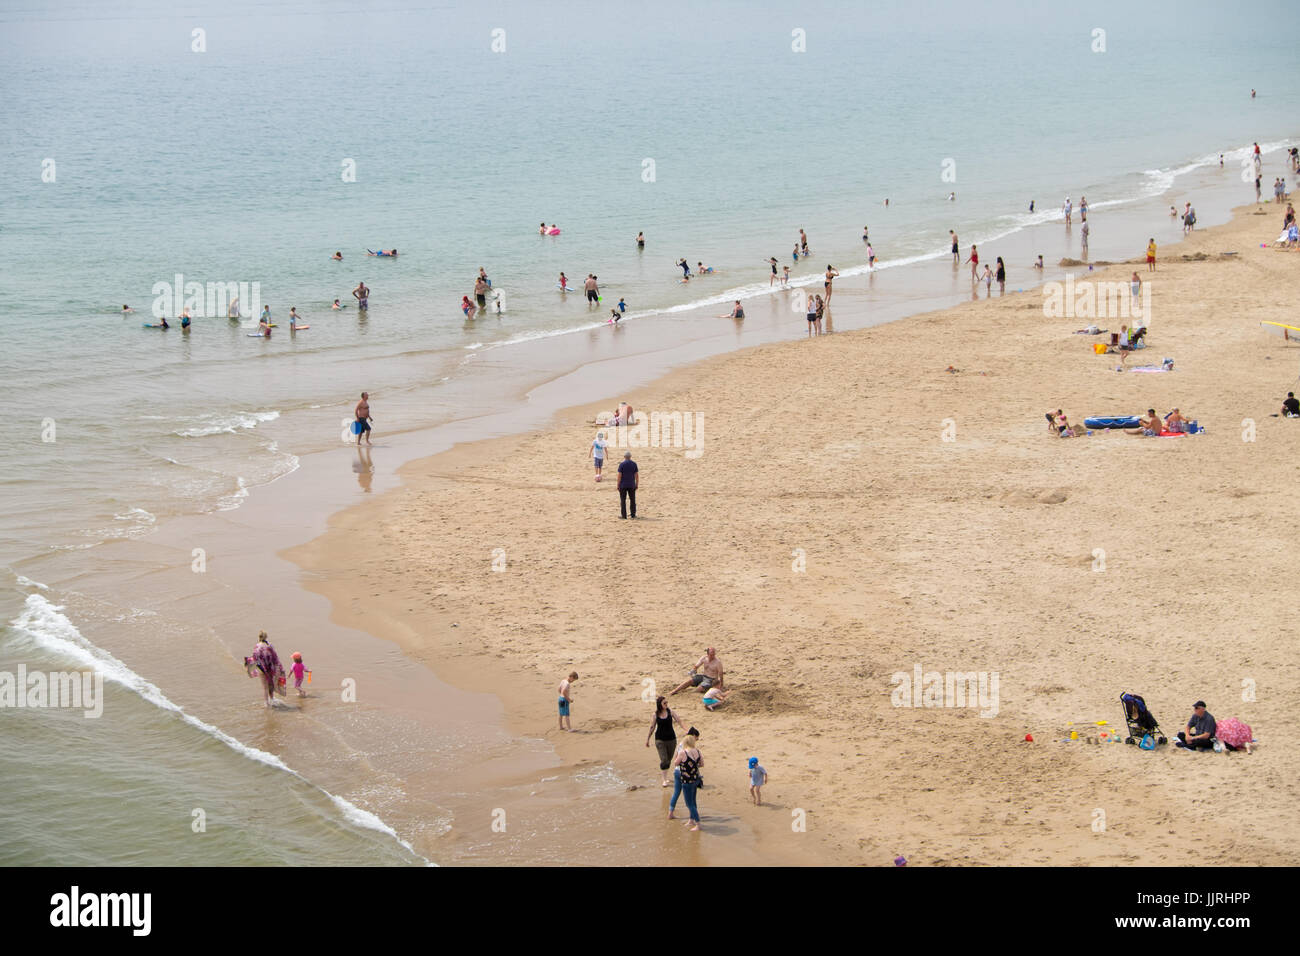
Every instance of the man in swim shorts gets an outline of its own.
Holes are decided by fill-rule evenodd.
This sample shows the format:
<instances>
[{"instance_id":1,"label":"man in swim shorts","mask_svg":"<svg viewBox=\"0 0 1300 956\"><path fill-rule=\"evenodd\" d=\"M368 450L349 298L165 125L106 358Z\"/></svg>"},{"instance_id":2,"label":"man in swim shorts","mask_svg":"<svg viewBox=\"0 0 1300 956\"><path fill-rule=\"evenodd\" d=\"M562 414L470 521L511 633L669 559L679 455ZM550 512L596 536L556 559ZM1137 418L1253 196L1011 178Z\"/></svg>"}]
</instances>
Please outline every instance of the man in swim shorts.
<instances>
[{"instance_id":1,"label":"man in swim shorts","mask_svg":"<svg viewBox=\"0 0 1300 956\"><path fill-rule=\"evenodd\" d=\"M365 435L367 445L372 444L370 437L371 427L370 423L371 419L368 401L368 393L363 392L354 410L354 416L360 427L357 433L357 445L360 446L362 436Z\"/></svg>"},{"instance_id":2,"label":"man in swim shorts","mask_svg":"<svg viewBox=\"0 0 1300 956\"><path fill-rule=\"evenodd\" d=\"M699 659L691 670L689 677L669 694L674 695L689 686L695 687L702 693L715 686L722 690L724 683L724 672L723 665L714 647L709 647L703 656Z\"/></svg>"},{"instance_id":3,"label":"man in swim shorts","mask_svg":"<svg viewBox=\"0 0 1300 956\"><path fill-rule=\"evenodd\" d=\"M589 274L585 282L585 288L588 302L593 304L598 302L599 298L599 291L596 276L593 274Z\"/></svg>"},{"instance_id":4,"label":"man in swim shorts","mask_svg":"<svg viewBox=\"0 0 1300 956\"><path fill-rule=\"evenodd\" d=\"M486 292L488 287L486 280L482 274L475 281L474 293L479 309L485 308L486 302Z\"/></svg>"},{"instance_id":5,"label":"man in swim shorts","mask_svg":"<svg viewBox=\"0 0 1300 956\"><path fill-rule=\"evenodd\" d=\"M1139 419L1140 429L1129 431L1128 433L1134 435L1139 435L1143 437L1158 437L1162 429L1162 423L1160 419L1156 414L1154 408L1149 408L1146 416Z\"/></svg>"},{"instance_id":6,"label":"man in swim shorts","mask_svg":"<svg viewBox=\"0 0 1300 956\"><path fill-rule=\"evenodd\" d=\"M361 281L351 294L357 299L359 310L368 310L368 295L370 290L365 286L364 281Z\"/></svg>"}]
</instances>

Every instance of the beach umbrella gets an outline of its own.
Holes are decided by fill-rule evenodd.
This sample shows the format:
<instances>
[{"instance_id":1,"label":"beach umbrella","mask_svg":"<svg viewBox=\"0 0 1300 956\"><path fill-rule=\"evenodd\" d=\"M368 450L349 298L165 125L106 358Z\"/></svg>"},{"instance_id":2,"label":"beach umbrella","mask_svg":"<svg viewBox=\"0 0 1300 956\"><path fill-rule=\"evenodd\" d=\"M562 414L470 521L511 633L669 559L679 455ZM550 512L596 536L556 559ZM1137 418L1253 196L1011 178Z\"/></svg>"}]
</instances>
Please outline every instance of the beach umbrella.
<instances>
[{"instance_id":1,"label":"beach umbrella","mask_svg":"<svg viewBox=\"0 0 1300 956\"><path fill-rule=\"evenodd\" d=\"M1251 742L1253 737L1251 728L1237 718L1226 718L1217 722L1215 735L1221 741L1234 747L1242 747Z\"/></svg>"}]
</instances>

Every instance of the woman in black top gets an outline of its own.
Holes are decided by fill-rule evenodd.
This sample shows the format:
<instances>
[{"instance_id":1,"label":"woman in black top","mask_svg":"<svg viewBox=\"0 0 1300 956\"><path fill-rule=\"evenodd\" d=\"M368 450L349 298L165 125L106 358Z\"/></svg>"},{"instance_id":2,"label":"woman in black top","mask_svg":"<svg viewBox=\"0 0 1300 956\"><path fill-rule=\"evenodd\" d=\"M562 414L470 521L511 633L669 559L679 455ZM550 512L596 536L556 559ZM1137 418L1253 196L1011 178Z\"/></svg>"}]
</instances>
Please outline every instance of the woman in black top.
<instances>
[{"instance_id":1,"label":"woman in black top","mask_svg":"<svg viewBox=\"0 0 1300 956\"><path fill-rule=\"evenodd\" d=\"M996 260L996 279L1000 288L1000 294L1005 292L1006 271L1004 261L1000 255Z\"/></svg>"},{"instance_id":2,"label":"woman in black top","mask_svg":"<svg viewBox=\"0 0 1300 956\"><path fill-rule=\"evenodd\" d=\"M655 742L660 760L662 787L667 788L670 782L668 773L676 750L676 735L672 725L674 721L686 731L686 726L668 706L665 697L659 695L656 700L656 711L645 747L650 747L651 739Z\"/></svg>"}]
</instances>

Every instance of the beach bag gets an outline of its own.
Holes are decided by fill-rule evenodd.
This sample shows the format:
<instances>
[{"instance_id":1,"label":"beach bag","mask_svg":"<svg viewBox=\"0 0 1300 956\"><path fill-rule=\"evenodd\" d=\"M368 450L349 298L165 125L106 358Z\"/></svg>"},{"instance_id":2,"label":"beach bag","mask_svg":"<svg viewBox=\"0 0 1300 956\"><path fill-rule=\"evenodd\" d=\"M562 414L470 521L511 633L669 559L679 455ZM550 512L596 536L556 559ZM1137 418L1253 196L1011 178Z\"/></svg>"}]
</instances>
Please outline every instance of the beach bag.
<instances>
[{"instance_id":1,"label":"beach bag","mask_svg":"<svg viewBox=\"0 0 1300 956\"><path fill-rule=\"evenodd\" d=\"M685 759L679 764L680 778L683 785L690 784L694 784L698 785L702 782L700 774L698 762L686 752Z\"/></svg>"},{"instance_id":2,"label":"beach bag","mask_svg":"<svg viewBox=\"0 0 1300 956\"><path fill-rule=\"evenodd\" d=\"M1150 733L1144 735L1139 745L1140 749L1150 751L1155 749L1155 741Z\"/></svg>"}]
</instances>

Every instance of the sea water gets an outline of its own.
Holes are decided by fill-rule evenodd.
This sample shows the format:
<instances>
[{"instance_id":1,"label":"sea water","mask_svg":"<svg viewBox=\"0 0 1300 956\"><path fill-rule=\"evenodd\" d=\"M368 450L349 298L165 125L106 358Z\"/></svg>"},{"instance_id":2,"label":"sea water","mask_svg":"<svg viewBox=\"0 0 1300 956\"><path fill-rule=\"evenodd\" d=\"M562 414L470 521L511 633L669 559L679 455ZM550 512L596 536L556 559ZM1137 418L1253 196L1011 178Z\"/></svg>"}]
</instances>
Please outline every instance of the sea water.
<instances>
[{"instance_id":1,"label":"sea water","mask_svg":"<svg viewBox=\"0 0 1300 956\"><path fill-rule=\"evenodd\" d=\"M374 9L364 4L84 4L0 4L0 86L8 109L0 133L0 402L7 412L0 477L0 667L105 667L117 722L109 732L65 712L0 710L5 862L300 862L311 846L325 862L424 862L401 833L222 728L244 725L232 714L181 711L161 688L164 663L124 665L96 636L155 627L125 592L108 608L42 587L41 574L69 555L91 577L101 542L147 537L175 515L237 510L257 488L295 470L302 456L335 445L360 391L370 390L377 426L393 433L510 406L528 388L589 362L718 336L700 317L729 311L732 300L771 296L769 256L807 288L830 263L843 273L835 292L892 316L964 295L948 264L948 229L989 262L1005 253L1014 285L1030 285L1032 254L1079 256L1079 198L1088 195L1093 257L1140 255L1149 221L1165 243L1177 232L1162 210L1193 200L1204 226L1254 195L1241 174L1255 140L1265 149L1264 198L1297 132L1289 97L1300 72L1278 23L1291 11L1278 1L1241 13L1211 2L1162 7L1100 2L1080 11L1021 4L454 4L432 10ZM171 331L140 328L178 274L182 283L248 283L279 324L270 341L249 336L247 324L203 313L184 334L170 303ZM186 812L183 782L205 791L218 839L198 843L187 826L150 826L162 807ZM465 317L458 306L483 266L506 308ZM555 289L560 270L578 287L589 272L600 277L601 306ZM622 298L628 322L655 334L613 339L605 319ZM784 329L753 330L713 349L782 338ZM716 269L684 285L677 259ZM350 291L361 281L371 288L369 312L359 314ZM812 259L791 257L801 227L809 234ZM1059 222L1066 194L1077 207L1072 235ZM879 261L866 280L864 224ZM289 335L291 305L312 329ZM270 796L254 809L239 800L252 789ZM375 260L365 250L395 247L400 257ZM559 225L560 236L538 236L538 223Z\"/></svg>"}]
</instances>

